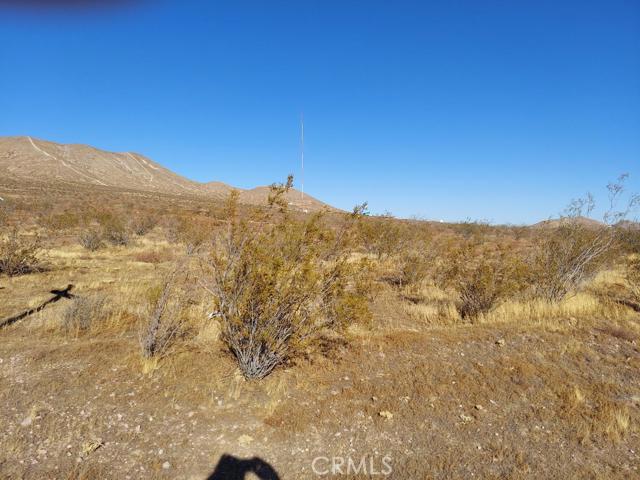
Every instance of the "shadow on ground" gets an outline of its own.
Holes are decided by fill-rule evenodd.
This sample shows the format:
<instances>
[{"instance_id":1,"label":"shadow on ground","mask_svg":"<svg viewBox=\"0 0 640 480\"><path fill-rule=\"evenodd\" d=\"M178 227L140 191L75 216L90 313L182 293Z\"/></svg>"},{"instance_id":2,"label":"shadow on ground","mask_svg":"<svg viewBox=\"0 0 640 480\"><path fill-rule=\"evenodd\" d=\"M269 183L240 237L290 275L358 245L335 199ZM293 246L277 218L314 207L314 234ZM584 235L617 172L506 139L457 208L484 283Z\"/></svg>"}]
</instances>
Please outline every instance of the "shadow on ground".
<instances>
[{"instance_id":1,"label":"shadow on ground","mask_svg":"<svg viewBox=\"0 0 640 480\"><path fill-rule=\"evenodd\" d=\"M248 459L241 459L224 453L221 457L215 469L206 480L245 480L247 474L252 473L257 476L260 480L280 480L280 477L273 467L259 457L255 457Z\"/></svg>"},{"instance_id":2,"label":"shadow on ground","mask_svg":"<svg viewBox=\"0 0 640 480\"><path fill-rule=\"evenodd\" d=\"M63 298L68 299L74 298L74 295L70 293L72 288L74 287L71 283L65 288L60 290L56 289L50 291L53 297L34 308L25 311L12 317L0 320L0 328L8 326L29 316L41 311L50 304L57 302Z\"/></svg>"}]
</instances>

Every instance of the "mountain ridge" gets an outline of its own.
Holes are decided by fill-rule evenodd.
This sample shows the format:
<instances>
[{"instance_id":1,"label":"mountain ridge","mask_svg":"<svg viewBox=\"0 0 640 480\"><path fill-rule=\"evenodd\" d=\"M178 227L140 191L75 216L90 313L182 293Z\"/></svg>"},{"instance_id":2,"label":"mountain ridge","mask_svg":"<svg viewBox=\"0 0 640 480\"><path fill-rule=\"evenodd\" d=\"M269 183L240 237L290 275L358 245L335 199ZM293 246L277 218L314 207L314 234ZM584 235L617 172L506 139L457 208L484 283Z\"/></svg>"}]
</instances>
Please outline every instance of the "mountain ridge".
<instances>
[{"instance_id":1,"label":"mountain ridge","mask_svg":"<svg viewBox=\"0 0 640 480\"><path fill-rule=\"evenodd\" d=\"M198 195L220 200L226 198L233 189L239 191L239 202L258 206L266 203L269 190L268 186L259 186L252 189L240 189L219 181L201 182L194 181L174 172L142 154L135 152L111 152L88 145L75 143L71 144L63 144L27 136L2 136L0 140L0 170L7 175L20 180L58 181L172 194L179 195ZM305 211L315 211L326 208L333 210L337 209L308 195L293 189L285 196L293 208Z\"/></svg>"}]
</instances>

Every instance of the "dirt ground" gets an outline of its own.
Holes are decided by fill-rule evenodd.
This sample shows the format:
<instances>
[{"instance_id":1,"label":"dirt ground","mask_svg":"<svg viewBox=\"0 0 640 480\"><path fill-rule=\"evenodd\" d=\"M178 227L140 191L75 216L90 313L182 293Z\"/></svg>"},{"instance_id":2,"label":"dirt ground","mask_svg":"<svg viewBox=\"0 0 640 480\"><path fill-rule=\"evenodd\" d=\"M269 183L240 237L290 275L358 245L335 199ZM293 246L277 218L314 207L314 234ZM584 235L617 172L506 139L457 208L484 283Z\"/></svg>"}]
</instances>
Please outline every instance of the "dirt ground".
<instances>
[{"instance_id":1,"label":"dirt ground","mask_svg":"<svg viewBox=\"0 0 640 480\"><path fill-rule=\"evenodd\" d=\"M46 322L58 305L0 331L0 425L0 475L4 478L178 478L182 479L241 478L244 471L259 471L263 478L299 479L320 478L376 478L382 476L385 456L392 470L385 478L630 478L639 477L640 357L636 337L594 321L555 331L512 325L451 327L418 331L355 332L346 343L328 345L329 352L283 368L261 382L247 382L236 373L233 359L218 348L185 350L146 374L140 364L135 334L70 338L48 332ZM347 472L340 459L357 463L365 457L365 470ZM329 472L336 457L340 467L334 476ZM9 293L5 287L0 292L5 302ZM221 461L227 469L215 469Z\"/></svg>"}]
</instances>

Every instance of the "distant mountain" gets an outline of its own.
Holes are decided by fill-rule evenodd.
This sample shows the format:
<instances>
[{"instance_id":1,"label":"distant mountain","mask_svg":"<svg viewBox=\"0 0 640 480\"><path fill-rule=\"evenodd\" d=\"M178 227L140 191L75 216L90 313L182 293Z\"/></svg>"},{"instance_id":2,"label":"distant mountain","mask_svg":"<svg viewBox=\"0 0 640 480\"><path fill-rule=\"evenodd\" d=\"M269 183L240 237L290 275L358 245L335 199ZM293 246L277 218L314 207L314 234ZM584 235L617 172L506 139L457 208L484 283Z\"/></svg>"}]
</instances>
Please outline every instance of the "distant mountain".
<instances>
[{"instance_id":1,"label":"distant mountain","mask_svg":"<svg viewBox=\"0 0 640 480\"><path fill-rule=\"evenodd\" d=\"M220 182L201 183L190 180L175 173L141 154L131 152L117 153L101 150L87 145L73 144L65 145L26 136L24 137L0 137L0 172L7 177L22 180L35 180L49 182L63 182L95 185L101 187L113 187L180 195L199 195L217 199L224 199L234 187ZM303 196L299 191L291 190L288 194L288 201L293 208L301 210L316 211L323 208L335 209L308 195ZM266 203L269 188L264 186L249 190L235 189L240 192L240 203L258 205Z\"/></svg>"},{"instance_id":2,"label":"distant mountain","mask_svg":"<svg viewBox=\"0 0 640 480\"><path fill-rule=\"evenodd\" d=\"M581 225L585 227L595 228L604 226L605 224L602 222L588 217L580 216L581 217L570 218L568 217L556 219L552 219L541 221L531 226L537 228L556 228L566 223L571 222L576 222Z\"/></svg>"}]
</instances>

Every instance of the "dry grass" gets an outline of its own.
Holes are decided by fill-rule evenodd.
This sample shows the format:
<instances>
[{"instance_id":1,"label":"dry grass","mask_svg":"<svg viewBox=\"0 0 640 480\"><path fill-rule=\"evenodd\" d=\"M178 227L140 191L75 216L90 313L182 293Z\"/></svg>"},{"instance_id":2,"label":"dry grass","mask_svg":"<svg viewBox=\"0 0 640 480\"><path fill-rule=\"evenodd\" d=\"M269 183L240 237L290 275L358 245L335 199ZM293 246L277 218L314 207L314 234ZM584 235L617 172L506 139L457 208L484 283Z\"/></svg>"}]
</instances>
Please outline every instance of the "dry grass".
<instances>
[{"instance_id":1,"label":"dry grass","mask_svg":"<svg viewBox=\"0 0 640 480\"><path fill-rule=\"evenodd\" d=\"M436 287L431 277L400 286L392 281L398 270L398 259L385 251L378 262L376 252L353 254L352 261L365 258L375 262L375 295L371 294L372 325L351 325L344 335L321 339L323 344L275 370L273 374L260 382L245 382L220 338L220 327L207 302L194 293L181 319L192 335L180 339L167 356L143 361L136 338L148 311L149 293L183 250L185 245L168 243L160 226L126 247L109 245L93 253L76 244L77 232L70 230L51 236L41 229L47 252L48 270L18 277L0 277L0 319L40 305L51 297L49 290L74 284L73 293L80 296L103 295L109 303L109 314L82 335L62 335L59 329L71 300L63 299L1 331L0 356L2 363L0 476L15 478L161 478L207 478L218 456L229 452L242 457L260 456L271 463L285 478L309 478L309 462L315 455L392 453L396 478L509 478L636 478L640 440L639 313L615 300L628 293L621 265L607 271L557 303L522 297L502 299L493 309L472 319L462 319L456 308L457 292ZM466 236L482 235L497 243L511 231L466 225L458 228ZM99 437L106 445L82 457L85 446ZM456 240L458 233L443 231L433 234ZM194 211L175 212L188 219ZM380 416L381 410L393 413L390 419ZM166 460L172 465L168 472L161 467ZM242 434L254 439L240 444ZM517 234L526 243L526 232Z\"/></svg>"},{"instance_id":2,"label":"dry grass","mask_svg":"<svg viewBox=\"0 0 640 480\"><path fill-rule=\"evenodd\" d=\"M560 301L554 302L538 298L505 300L488 312L479 314L473 319L472 323L489 325L496 324L515 323L521 325L538 325L559 329L571 327L582 321L597 319L605 319L617 322L635 318L636 314L628 307L605 295L610 284L621 281L623 273L619 270L604 272L585 290L566 297ZM446 291L424 281L423 283L404 288L400 293L399 298L402 311L423 326L436 326L457 325L465 323L456 309L456 292Z\"/></svg>"}]
</instances>

